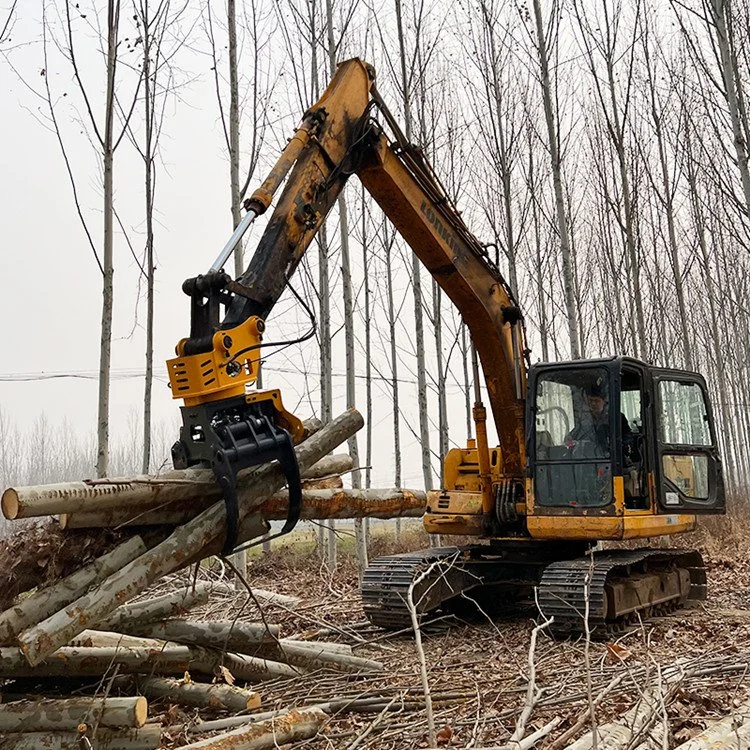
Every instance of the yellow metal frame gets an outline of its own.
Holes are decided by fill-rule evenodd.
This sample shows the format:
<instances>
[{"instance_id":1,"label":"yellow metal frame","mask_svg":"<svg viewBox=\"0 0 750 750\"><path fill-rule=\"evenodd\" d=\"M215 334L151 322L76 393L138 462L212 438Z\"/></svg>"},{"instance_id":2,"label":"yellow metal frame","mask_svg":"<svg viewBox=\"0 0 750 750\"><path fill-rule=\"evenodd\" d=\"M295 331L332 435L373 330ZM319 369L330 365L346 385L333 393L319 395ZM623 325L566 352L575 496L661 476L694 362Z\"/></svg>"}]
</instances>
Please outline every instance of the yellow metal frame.
<instances>
[{"instance_id":1,"label":"yellow metal frame","mask_svg":"<svg viewBox=\"0 0 750 750\"><path fill-rule=\"evenodd\" d=\"M262 340L263 321L258 317L252 317L235 328L219 331L213 335L211 351L192 355L183 355L186 339L182 339L177 346L177 357L166 361L173 398L182 398L187 407L224 398L244 395L246 385L256 381L260 354L259 344ZM227 373L227 366L230 361L236 362L240 369L234 375Z\"/></svg>"},{"instance_id":2,"label":"yellow metal frame","mask_svg":"<svg viewBox=\"0 0 750 750\"><path fill-rule=\"evenodd\" d=\"M249 404L257 403L271 399L276 410L276 424L290 433L293 443L298 444L304 438L304 426L301 420L290 412L286 410L283 404L279 388L270 390L257 390L247 394L245 400Z\"/></svg>"},{"instance_id":3,"label":"yellow metal frame","mask_svg":"<svg viewBox=\"0 0 750 750\"><path fill-rule=\"evenodd\" d=\"M532 539L563 540L619 540L678 534L695 530L697 520L695 515L682 513L668 514L659 513L653 486L653 477L649 476L651 508L647 510L630 510L625 507L624 478L616 475L613 479L614 503L606 507L582 508L578 507L570 513L560 512L566 509L556 508L553 515L548 508L535 505L533 482L532 478L527 478L526 489L527 510L526 527Z\"/></svg>"}]
</instances>

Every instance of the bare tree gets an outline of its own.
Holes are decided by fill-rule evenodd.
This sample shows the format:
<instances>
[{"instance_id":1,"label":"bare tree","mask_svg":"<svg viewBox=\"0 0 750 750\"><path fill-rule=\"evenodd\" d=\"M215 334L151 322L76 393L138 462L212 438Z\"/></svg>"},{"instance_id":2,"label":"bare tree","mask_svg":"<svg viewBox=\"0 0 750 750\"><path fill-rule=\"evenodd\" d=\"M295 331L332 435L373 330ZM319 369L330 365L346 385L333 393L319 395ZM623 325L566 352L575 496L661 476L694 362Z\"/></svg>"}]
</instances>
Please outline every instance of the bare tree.
<instances>
[{"instance_id":1,"label":"bare tree","mask_svg":"<svg viewBox=\"0 0 750 750\"><path fill-rule=\"evenodd\" d=\"M61 150L71 185L78 215L102 276L102 303L97 418L97 451L96 470L99 477L107 476L109 463L109 412L111 355L114 290L114 155L128 129L142 81L141 66L136 67L136 80L131 98L124 100L115 93L118 77L120 17L121 7L120 0L108 0L107 5L105 30L99 40L104 47L103 56L105 63L105 92L104 103L99 118L95 113L95 103L78 61L78 28L82 26L98 35L99 28L78 5L65 0L61 17L61 40L55 39L56 46L71 67L76 87L85 113L83 120L88 126L88 134L101 159L103 192L102 197L103 232L101 245L97 248L80 202L77 186L56 109L57 103L49 84L48 41L52 31L49 21L47 5L43 6L44 95L51 124Z\"/></svg>"},{"instance_id":2,"label":"bare tree","mask_svg":"<svg viewBox=\"0 0 750 750\"><path fill-rule=\"evenodd\" d=\"M547 135L545 144L549 152L554 193L558 234L562 264L563 287L570 345L570 356L575 359L581 356L579 337L578 311L575 302L575 288L574 263L572 256L563 186L561 139L558 113L555 105L558 99L553 90L553 82L550 75L550 61L557 42L557 31L559 27L561 8L559 3L555 0L547 19L543 17L540 0L533 0L533 41L539 72L539 81L542 97ZM527 23L531 24L531 19L527 19Z\"/></svg>"},{"instance_id":3,"label":"bare tree","mask_svg":"<svg viewBox=\"0 0 750 750\"><path fill-rule=\"evenodd\" d=\"M205 8L205 26L210 46L214 84L229 161L230 183L230 205L233 229L241 222L242 203L258 166L261 154L267 138L268 108L273 87L273 74L268 52L274 29L274 15L266 9L260 0L249 0L241 5L241 15L238 11L236 0L227 0L226 21L227 58L226 63L226 75L222 73L220 54L221 46L217 38L219 26L213 15L211 1L207 2ZM244 271L243 245L241 239L234 250L234 272L237 277ZM248 133L245 171L242 170L242 140L240 131L243 120L248 123ZM245 76L240 71L249 71ZM240 48L245 51L240 56Z\"/></svg>"},{"instance_id":4,"label":"bare tree","mask_svg":"<svg viewBox=\"0 0 750 750\"><path fill-rule=\"evenodd\" d=\"M154 251L154 218L157 175L156 161L164 119L166 101L174 86L172 61L182 42L176 40L170 49L166 49L166 39L168 31L173 40L178 38L175 28L185 9L185 4L173 12L170 0L160 0L155 7L147 0L139 0L134 17L138 31L142 55L143 87L143 135L141 141L131 126L128 136L144 162L145 203L144 207L145 223L145 245L143 261L140 267L146 282L146 327L145 370L141 472L149 473L151 464L152 395L153 384L155 256Z\"/></svg>"}]
</instances>

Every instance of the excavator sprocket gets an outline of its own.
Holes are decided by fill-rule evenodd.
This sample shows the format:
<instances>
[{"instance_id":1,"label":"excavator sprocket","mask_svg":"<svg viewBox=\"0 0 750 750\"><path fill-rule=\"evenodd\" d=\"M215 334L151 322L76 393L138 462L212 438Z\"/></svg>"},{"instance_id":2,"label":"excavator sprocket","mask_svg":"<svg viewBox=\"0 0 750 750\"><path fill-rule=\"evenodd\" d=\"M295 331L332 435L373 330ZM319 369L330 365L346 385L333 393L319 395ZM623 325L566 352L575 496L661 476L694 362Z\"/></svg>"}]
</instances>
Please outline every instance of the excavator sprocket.
<instances>
[{"instance_id":1,"label":"excavator sprocket","mask_svg":"<svg viewBox=\"0 0 750 750\"><path fill-rule=\"evenodd\" d=\"M543 615L554 618L551 628L558 635L573 634L585 632L586 599L588 598L588 623L590 632L596 637L603 637L641 619L677 608L688 599L706 599L706 569L700 553L690 550L664 550L640 549L599 551L590 556L555 562L545 568L538 589L538 602Z\"/></svg>"}]
</instances>

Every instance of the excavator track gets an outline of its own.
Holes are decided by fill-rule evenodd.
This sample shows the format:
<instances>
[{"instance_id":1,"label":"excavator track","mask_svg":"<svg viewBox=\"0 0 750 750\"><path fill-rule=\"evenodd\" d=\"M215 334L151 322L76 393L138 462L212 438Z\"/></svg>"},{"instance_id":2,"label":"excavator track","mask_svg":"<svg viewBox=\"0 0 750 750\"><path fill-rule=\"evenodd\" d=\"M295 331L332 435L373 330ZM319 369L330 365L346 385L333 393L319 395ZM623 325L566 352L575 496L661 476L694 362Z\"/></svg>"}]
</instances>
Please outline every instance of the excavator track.
<instances>
[{"instance_id":1,"label":"excavator track","mask_svg":"<svg viewBox=\"0 0 750 750\"><path fill-rule=\"evenodd\" d=\"M368 619L374 624L388 630L397 630L411 626L411 615L407 601L408 591L412 583L434 566L429 581L444 581L430 592L416 584L412 597L419 614L426 613L437 609L445 598L445 594L456 595L450 591L450 584L444 580L446 572L452 569L461 554L461 549L457 547L444 547L382 557L373 560L364 573L362 584L363 609Z\"/></svg>"},{"instance_id":2,"label":"excavator track","mask_svg":"<svg viewBox=\"0 0 750 750\"><path fill-rule=\"evenodd\" d=\"M414 581L412 599L417 614L420 618L438 612L443 605L470 592L500 585L517 592L524 590L530 591L538 582L543 570L549 561L545 547L533 547L525 542L518 550L509 549L500 554L491 547L480 545L436 548L378 558L372 561L363 576L362 589L363 608L366 616L375 625L391 630L410 628L412 623L408 602L408 591Z\"/></svg>"},{"instance_id":3,"label":"excavator track","mask_svg":"<svg viewBox=\"0 0 750 750\"><path fill-rule=\"evenodd\" d=\"M686 599L706 599L706 573L701 554L688 550L611 550L551 562L542 555L495 555L485 546L436 548L378 558L372 561L363 577L362 596L365 615L375 625L390 630L410 628L412 623L408 600L409 587L413 584L412 599L418 617L435 614L447 603L473 590L478 591L500 584L517 591L538 586L538 604L545 617L554 617L551 630L560 636L585 632L584 615L588 596L588 626L596 637L604 637L642 619L677 609Z\"/></svg>"},{"instance_id":4,"label":"excavator track","mask_svg":"<svg viewBox=\"0 0 750 750\"><path fill-rule=\"evenodd\" d=\"M675 609L689 599L706 599L706 571L700 552L689 550L659 550L641 549L600 551L586 557L552 563L544 571L538 589L538 604L545 617L554 618L551 627L556 634L572 634L585 632L586 599L588 598L588 624L590 632L599 637L603 637L641 619Z\"/></svg>"}]
</instances>

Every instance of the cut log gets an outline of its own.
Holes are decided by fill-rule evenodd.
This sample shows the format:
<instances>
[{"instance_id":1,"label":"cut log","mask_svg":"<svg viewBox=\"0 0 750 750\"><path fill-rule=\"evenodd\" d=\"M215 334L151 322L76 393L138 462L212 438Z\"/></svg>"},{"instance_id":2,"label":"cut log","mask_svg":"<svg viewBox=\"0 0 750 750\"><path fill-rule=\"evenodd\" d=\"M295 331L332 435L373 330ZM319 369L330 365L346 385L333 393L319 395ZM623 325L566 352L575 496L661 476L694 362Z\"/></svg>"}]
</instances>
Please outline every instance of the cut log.
<instances>
[{"instance_id":1,"label":"cut log","mask_svg":"<svg viewBox=\"0 0 750 750\"><path fill-rule=\"evenodd\" d=\"M228 620L208 621L195 621L180 619L174 619L155 623L121 623L122 631L132 635L191 645L214 648L224 651L234 651L253 654L261 644L268 643L275 643L278 638L280 630L278 626Z\"/></svg>"},{"instance_id":2,"label":"cut log","mask_svg":"<svg viewBox=\"0 0 750 750\"><path fill-rule=\"evenodd\" d=\"M11 647L0 648L0 677L6 678L23 677L68 676L74 677L101 676L117 666L120 673L137 673L141 672L158 674L181 675L190 668L195 655L187 646L170 645L163 648L151 649L119 646L113 647L64 647L46 657L44 661L33 666L28 664L19 648Z\"/></svg>"},{"instance_id":3,"label":"cut log","mask_svg":"<svg viewBox=\"0 0 750 750\"><path fill-rule=\"evenodd\" d=\"M349 471L353 468L353 458L348 454L332 454L323 458L302 474L302 480L313 479L318 479L335 475L339 475Z\"/></svg>"},{"instance_id":4,"label":"cut log","mask_svg":"<svg viewBox=\"0 0 750 750\"><path fill-rule=\"evenodd\" d=\"M0 746L5 750L80 750L85 747L94 750L154 750L160 746L162 728L158 725L146 725L137 729L115 729L99 727L95 730L80 732L39 732L17 733L0 735Z\"/></svg>"},{"instance_id":5,"label":"cut log","mask_svg":"<svg viewBox=\"0 0 750 750\"><path fill-rule=\"evenodd\" d=\"M403 489L372 489L362 490L329 488L331 489L303 489L301 519L314 520L370 517L377 518L422 517L425 508L426 494L422 491ZM200 502L190 507L171 511L150 511L135 517L131 511L116 510L98 513L77 513L59 517L62 528L104 528L125 526L178 525L189 521L205 508ZM260 504L259 513L268 520L281 520L287 517L288 493L282 490Z\"/></svg>"},{"instance_id":6,"label":"cut log","mask_svg":"<svg viewBox=\"0 0 750 750\"><path fill-rule=\"evenodd\" d=\"M81 724L114 727L142 727L146 722L148 705L145 697L112 698L86 697L33 701L27 700L4 704L0 704L0 732L19 732L23 730L31 732L77 729Z\"/></svg>"},{"instance_id":7,"label":"cut log","mask_svg":"<svg viewBox=\"0 0 750 750\"><path fill-rule=\"evenodd\" d=\"M102 620L118 606L138 595L159 578L222 548L226 525L224 502L217 502L194 519L174 531L169 537L64 609L18 635L18 641L30 664L37 664L94 622ZM353 408L337 418L295 448L300 470L304 471L355 433L364 424L361 415ZM279 463L274 462L244 473L244 484L239 493L240 529L240 541L246 541L246 524L257 518L257 506L262 498L272 496L286 481ZM250 531L258 532L258 523Z\"/></svg>"},{"instance_id":8,"label":"cut log","mask_svg":"<svg viewBox=\"0 0 750 750\"><path fill-rule=\"evenodd\" d=\"M105 579L144 553L147 549L141 538L136 536L124 542L113 550L72 574L52 585L34 592L0 614L0 644L12 643L17 634L53 614L85 593L92 584Z\"/></svg>"},{"instance_id":9,"label":"cut log","mask_svg":"<svg viewBox=\"0 0 750 750\"><path fill-rule=\"evenodd\" d=\"M137 680L138 691L150 700L165 698L174 703L187 706L237 712L260 708L261 700L259 693L226 684L209 684L182 680L153 677L144 677Z\"/></svg>"},{"instance_id":10,"label":"cut log","mask_svg":"<svg viewBox=\"0 0 750 750\"><path fill-rule=\"evenodd\" d=\"M423 491L404 489L344 489L342 490L315 490L303 491L303 500L301 518L312 520L319 519L420 517L424 514L426 495ZM263 502L258 510L264 518L271 520L285 518L288 499L286 493L278 493Z\"/></svg>"},{"instance_id":11,"label":"cut log","mask_svg":"<svg viewBox=\"0 0 750 750\"><path fill-rule=\"evenodd\" d=\"M750 703L745 703L739 707L733 710L731 714L710 726L702 732L676 747L676 750L706 750L710 749L733 750L740 750L740 748L747 748L750 737Z\"/></svg>"},{"instance_id":12,"label":"cut log","mask_svg":"<svg viewBox=\"0 0 750 750\"><path fill-rule=\"evenodd\" d=\"M285 744L315 737L328 719L328 715L317 708L294 710L282 716L264 721L256 722L222 734L183 746L183 750L213 749L218 750L271 750Z\"/></svg>"},{"instance_id":13,"label":"cut log","mask_svg":"<svg viewBox=\"0 0 750 750\"><path fill-rule=\"evenodd\" d=\"M273 661L239 654L219 653L213 650L196 647L191 647L191 671L200 672L208 675L221 676L223 672L222 667L228 670L235 679L247 682L256 682L268 680L294 678L299 676L300 670L289 665Z\"/></svg>"},{"instance_id":14,"label":"cut log","mask_svg":"<svg viewBox=\"0 0 750 750\"><path fill-rule=\"evenodd\" d=\"M117 608L109 617L97 624L97 629L118 631L124 624L136 622L147 623L170 618L178 617L188 612L191 608L207 602L212 593L227 594L235 593L233 588L225 584L219 584L202 581L185 587L161 596L123 605Z\"/></svg>"},{"instance_id":15,"label":"cut log","mask_svg":"<svg viewBox=\"0 0 750 750\"><path fill-rule=\"evenodd\" d=\"M295 677L300 674L300 670L290 665L263 658L231 653L222 653L215 650L191 646L169 644L158 649L127 647L64 647L47 657L44 662L30 667L18 648L8 647L0 648L0 678L49 677L99 677L116 667L121 674L183 675L187 671L220 677L222 666L226 667L237 680L255 682L273 679Z\"/></svg>"},{"instance_id":16,"label":"cut log","mask_svg":"<svg viewBox=\"0 0 750 750\"><path fill-rule=\"evenodd\" d=\"M196 502L215 502L221 498L221 492L210 469L200 467L183 470L171 470L157 476L142 475L137 477L101 479L5 489L0 502L4 516L9 520L83 512L128 509L131 515L136 515L135 510L165 508L175 502L189 507ZM314 419L305 421L305 440L321 428L320 420ZM248 478L253 476L255 469L246 469L238 473L237 482L240 489ZM315 464L314 460L305 470Z\"/></svg>"},{"instance_id":17,"label":"cut log","mask_svg":"<svg viewBox=\"0 0 750 750\"><path fill-rule=\"evenodd\" d=\"M256 653L272 659L292 665L309 669L329 669L351 673L372 673L382 671L383 663L364 658L346 654L333 652L321 647L312 647L308 644L302 646L286 640L282 643L265 645L259 648Z\"/></svg>"},{"instance_id":18,"label":"cut log","mask_svg":"<svg viewBox=\"0 0 750 750\"><path fill-rule=\"evenodd\" d=\"M285 607L292 608L299 606L303 601L297 597L253 587L252 592L253 597L259 601L270 604L277 604Z\"/></svg>"},{"instance_id":19,"label":"cut log","mask_svg":"<svg viewBox=\"0 0 750 750\"><path fill-rule=\"evenodd\" d=\"M314 650L321 650L335 653L352 655L353 651L351 645L333 642L309 640L303 640L292 637L287 638L283 638L279 640L280 645L288 644L303 647L308 647Z\"/></svg>"}]
</instances>

